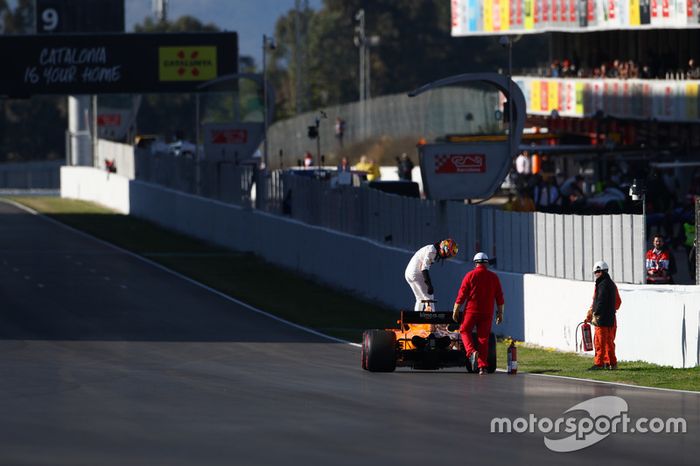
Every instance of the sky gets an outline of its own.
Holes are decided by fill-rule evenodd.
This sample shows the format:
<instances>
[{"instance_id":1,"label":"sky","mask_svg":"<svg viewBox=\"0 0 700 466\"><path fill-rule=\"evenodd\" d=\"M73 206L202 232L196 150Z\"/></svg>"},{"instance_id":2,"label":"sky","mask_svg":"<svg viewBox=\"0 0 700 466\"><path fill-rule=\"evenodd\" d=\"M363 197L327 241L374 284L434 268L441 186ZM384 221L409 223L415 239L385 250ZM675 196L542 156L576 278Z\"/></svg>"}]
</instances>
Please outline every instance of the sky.
<instances>
[{"instance_id":1,"label":"sky","mask_svg":"<svg viewBox=\"0 0 700 466\"><path fill-rule=\"evenodd\" d=\"M295 0L169 0L168 7L168 19L173 20L185 15L190 15L205 23L213 23L224 31L234 31L238 33L239 45L239 55L246 55L253 56L259 68L262 60L262 34L273 35L275 22L289 11L294 8ZM142 22L146 16L152 16L152 0L125 0L125 23L127 32L133 32L134 25ZM309 7L315 10L320 9L322 0L308 0Z\"/></svg>"}]
</instances>

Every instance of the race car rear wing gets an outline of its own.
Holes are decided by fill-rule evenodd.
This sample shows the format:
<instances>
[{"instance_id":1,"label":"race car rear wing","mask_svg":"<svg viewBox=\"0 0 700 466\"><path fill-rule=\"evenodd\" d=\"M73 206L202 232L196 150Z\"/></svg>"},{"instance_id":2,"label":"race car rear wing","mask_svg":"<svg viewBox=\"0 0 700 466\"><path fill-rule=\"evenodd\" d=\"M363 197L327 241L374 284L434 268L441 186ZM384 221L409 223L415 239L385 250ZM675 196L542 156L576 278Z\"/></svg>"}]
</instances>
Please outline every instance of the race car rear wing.
<instances>
[{"instance_id":1,"label":"race car rear wing","mask_svg":"<svg viewBox=\"0 0 700 466\"><path fill-rule=\"evenodd\" d=\"M417 323L440 324L450 324L454 323L452 316L452 312L429 312L401 311L401 324Z\"/></svg>"}]
</instances>

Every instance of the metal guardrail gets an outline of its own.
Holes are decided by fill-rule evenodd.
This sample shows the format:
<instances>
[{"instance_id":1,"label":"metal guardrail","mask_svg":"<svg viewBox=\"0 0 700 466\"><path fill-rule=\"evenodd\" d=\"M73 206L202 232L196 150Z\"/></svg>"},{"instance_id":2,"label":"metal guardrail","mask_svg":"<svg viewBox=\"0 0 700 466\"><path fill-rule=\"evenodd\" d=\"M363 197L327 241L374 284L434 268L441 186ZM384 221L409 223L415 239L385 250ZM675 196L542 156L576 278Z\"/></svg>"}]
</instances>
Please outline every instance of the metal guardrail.
<instances>
[{"instance_id":1,"label":"metal guardrail","mask_svg":"<svg viewBox=\"0 0 700 466\"><path fill-rule=\"evenodd\" d=\"M232 161L215 161L197 160L191 157L162 153L153 153L145 149L136 149L134 154L135 162L135 179L156 184L180 191L238 205L250 204L253 185L257 176L257 171L253 165L238 164Z\"/></svg>"},{"instance_id":2,"label":"metal guardrail","mask_svg":"<svg viewBox=\"0 0 700 466\"><path fill-rule=\"evenodd\" d=\"M45 189L55 190L60 188L60 167L65 163L61 160L39 162L7 163L0 164L0 189L12 189L31 190L36 189L47 190Z\"/></svg>"}]
</instances>

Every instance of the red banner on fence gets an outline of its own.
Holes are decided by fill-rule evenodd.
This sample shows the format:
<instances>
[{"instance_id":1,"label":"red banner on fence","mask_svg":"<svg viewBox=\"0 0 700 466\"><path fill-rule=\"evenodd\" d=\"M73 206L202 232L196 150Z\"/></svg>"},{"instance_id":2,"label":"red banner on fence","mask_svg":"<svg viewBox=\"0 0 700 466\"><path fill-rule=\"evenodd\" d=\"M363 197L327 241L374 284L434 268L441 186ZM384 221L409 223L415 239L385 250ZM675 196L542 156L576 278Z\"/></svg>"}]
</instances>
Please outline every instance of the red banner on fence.
<instances>
[{"instance_id":1,"label":"red banner on fence","mask_svg":"<svg viewBox=\"0 0 700 466\"><path fill-rule=\"evenodd\" d=\"M213 144L245 144L248 139L248 132L244 129L227 129L223 130L217 129L211 131L211 140Z\"/></svg>"}]
</instances>

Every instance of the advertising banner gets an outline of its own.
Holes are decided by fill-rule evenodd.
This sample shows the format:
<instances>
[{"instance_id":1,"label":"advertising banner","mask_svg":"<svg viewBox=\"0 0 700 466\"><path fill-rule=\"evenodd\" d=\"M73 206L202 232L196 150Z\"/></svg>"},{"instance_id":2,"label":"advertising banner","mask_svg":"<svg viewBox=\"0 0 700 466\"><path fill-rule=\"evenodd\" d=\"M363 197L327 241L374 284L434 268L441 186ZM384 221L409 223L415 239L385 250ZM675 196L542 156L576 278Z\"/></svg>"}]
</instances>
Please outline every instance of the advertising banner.
<instances>
[{"instance_id":1,"label":"advertising banner","mask_svg":"<svg viewBox=\"0 0 700 466\"><path fill-rule=\"evenodd\" d=\"M599 111L606 115L628 119L656 119L660 121L691 122L700 122L698 107L698 94L700 87L700 81L691 80L679 81L648 80L630 79L626 80L610 79L569 79L555 78L513 77L514 81L521 89L526 98L527 113L534 115L551 115L554 110L562 117L592 117Z\"/></svg>"},{"instance_id":2,"label":"advertising banner","mask_svg":"<svg viewBox=\"0 0 700 466\"><path fill-rule=\"evenodd\" d=\"M694 0L524 0L451 0L452 16L452 36L500 34L538 33L552 31L575 32L586 32L600 30L671 28L683 29L700 27L700 5Z\"/></svg>"},{"instance_id":3,"label":"advertising banner","mask_svg":"<svg viewBox=\"0 0 700 466\"><path fill-rule=\"evenodd\" d=\"M512 157L508 145L501 142L486 143L457 144L453 143L437 144L428 144L420 148L420 156L421 170L426 196L431 199L455 199L478 198L482 197L487 193L492 192L494 181L501 182L500 173L504 164L509 164Z\"/></svg>"},{"instance_id":4,"label":"advertising banner","mask_svg":"<svg viewBox=\"0 0 700 466\"><path fill-rule=\"evenodd\" d=\"M111 140L123 140L126 138L130 125L132 125L134 120L134 111L125 109L121 109L102 107L99 110L97 117L98 133L100 138Z\"/></svg>"},{"instance_id":5,"label":"advertising banner","mask_svg":"<svg viewBox=\"0 0 700 466\"><path fill-rule=\"evenodd\" d=\"M252 159L256 150L262 141L264 128L262 122L258 123L250 122L235 122L233 123L208 123L203 125L202 132L204 143L205 156L208 160L221 161L230 161L236 163Z\"/></svg>"}]
</instances>

